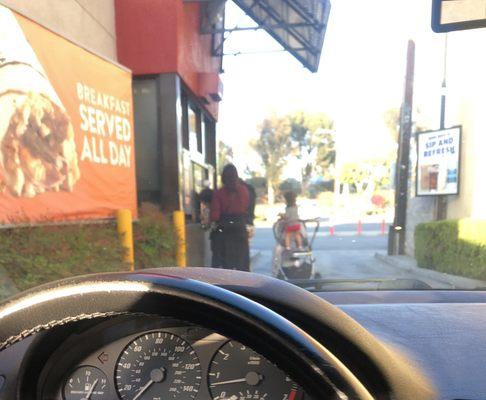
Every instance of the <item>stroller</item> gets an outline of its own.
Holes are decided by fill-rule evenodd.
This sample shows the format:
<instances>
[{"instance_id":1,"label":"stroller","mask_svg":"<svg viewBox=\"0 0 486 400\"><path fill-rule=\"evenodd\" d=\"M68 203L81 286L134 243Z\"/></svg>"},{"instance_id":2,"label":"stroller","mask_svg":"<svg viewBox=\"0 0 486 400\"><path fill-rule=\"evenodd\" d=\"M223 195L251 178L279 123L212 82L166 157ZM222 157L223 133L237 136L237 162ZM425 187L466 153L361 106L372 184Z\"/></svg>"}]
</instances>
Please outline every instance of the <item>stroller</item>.
<instances>
[{"instance_id":1,"label":"stroller","mask_svg":"<svg viewBox=\"0 0 486 400\"><path fill-rule=\"evenodd\" d=\"M297 249L293 248L287 250L284 243L285 225L284 219L281 216L273 226L273 232L276 242L273 253L272 271L272 275L277 278L289 281L307 279L318 279L320 274L315 272L315 260L312 253L312 246L320 226L320 219L300 220L303 249ZM310 240L307 231L307 226L314 223L314 229Z\"/></svg>"}]
</instances>

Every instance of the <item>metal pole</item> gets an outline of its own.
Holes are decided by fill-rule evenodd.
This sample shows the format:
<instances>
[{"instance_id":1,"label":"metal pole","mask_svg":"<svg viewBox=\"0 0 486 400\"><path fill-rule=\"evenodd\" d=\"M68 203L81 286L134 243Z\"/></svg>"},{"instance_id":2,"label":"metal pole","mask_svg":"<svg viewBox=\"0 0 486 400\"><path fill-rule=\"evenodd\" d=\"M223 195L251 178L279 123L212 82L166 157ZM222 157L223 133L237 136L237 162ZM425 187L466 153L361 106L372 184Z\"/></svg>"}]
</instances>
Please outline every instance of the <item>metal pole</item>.
<instances>
[{"instance_id":1,"label":"metal pole","mask_svg":"<svg viewBox=\"0 0 486 400\"><path fill-rule=\"evenodd\" d=\"M185 216L184 211L173 211L173 221L176 239L176 265L180 267L186 267L186 251L187 253L186 244Z\"/></svg>"},{"instance_id":2,"label":"metal pole","mask_svg":"<svg viewBox=\"0 0 486 400\"><path fill-rule=\"evenodd\" d=\"M130 209L121 209L117 211L117 229L121 245L125 249L125 253L123 259L130 267L130 271L134 271L134 252L133 243L132 220L132 215Z\"/></svg>"},{"instance_id":3,"label":"metal pole","mask_svg":"<svg viewBox=\"0 0 486 400\"><path fill-rule=\"evenodd\" d=\"M400 116L400 124L396 178L395 201L395 216L393 225L390 229L389 247L388 254L405 254L405 248L406 221L409 172L410 142L411 137L412 125L413 91L415 60L415 42L409 39L407 53L407 64L406 71L404 100L402 104Z\"/></svg>"},{"instance_id":4,"label":"metal pole","mask_svg":"<svg viewBox=\"0 0 486 400\"><path fill-rule=\"evenodd\" d=\"M446 80L447 72L447 61L448 39L448 35L445 33L444 46L443 74L441 93L440 125L440 129L445 129L445 123L446 101L446 94L447 84ZM443 220L447 218L447 197L444 195L440 195L436 197L436 220Z\"/></svg>"},{"instance_id":5,"label":"metal pole","mask_svg":"<svg viewBox=\"0 0 486 400\"><path fill-rule=\"evenodd\" d=\"M334 217L338 212L340 203L341 183L341 166L340 162L341 158L341 142L340 135L335 135L334 138L335 148L334 171L334 186L333 205L333 209Z\"/></svg>"},{"instance_id":6,"label":"metal pole","mask_svg":"<svg viewBox=\"0 0 486 400\"><path fill-rule=\"evenodd\" d=\"M446 80L447 78L447 62L448 40L448 36L449 35L445 34L444 38L444 48L443 71L443 76L442 85L441 100L440 123L440 129L445 129L445 121L446 99L446 92L447 84Z\"/></svg>"}]
</instances>

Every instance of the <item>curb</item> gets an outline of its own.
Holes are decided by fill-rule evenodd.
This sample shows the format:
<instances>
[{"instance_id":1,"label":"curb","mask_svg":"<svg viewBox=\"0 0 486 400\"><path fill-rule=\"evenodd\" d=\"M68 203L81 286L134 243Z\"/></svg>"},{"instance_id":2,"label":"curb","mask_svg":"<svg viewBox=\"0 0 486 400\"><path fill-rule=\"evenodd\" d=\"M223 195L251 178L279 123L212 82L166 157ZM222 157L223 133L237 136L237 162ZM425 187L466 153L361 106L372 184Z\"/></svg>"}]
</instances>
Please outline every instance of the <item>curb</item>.
<instances>
[{"instance_id":1,"label":"curb","mask_svg":"<svg viewBox=\"0 0 486 400\"><path fill-rule=\"evenodd\" d=\"M436 281L451 286L452 290L457 288L466 290L470 289L475 289L478 287L484 287L485 283L481 281L469 278L449 274L429 269L418 267L415 259L405 256L390 256L379 253L375 253L375 258L391 266L407 272L411 272L423 277L435 280Z\"/></svg>"}]
</instances>

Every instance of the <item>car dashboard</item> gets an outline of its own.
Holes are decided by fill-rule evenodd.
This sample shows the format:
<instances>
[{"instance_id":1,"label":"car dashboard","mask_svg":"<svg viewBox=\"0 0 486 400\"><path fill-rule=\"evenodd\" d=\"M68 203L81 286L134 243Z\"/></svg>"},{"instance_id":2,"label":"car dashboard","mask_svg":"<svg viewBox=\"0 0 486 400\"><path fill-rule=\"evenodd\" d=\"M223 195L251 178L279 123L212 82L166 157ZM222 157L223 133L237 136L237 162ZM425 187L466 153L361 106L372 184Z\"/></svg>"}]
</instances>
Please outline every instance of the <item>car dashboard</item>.
<instances>
[{"instance_id":1,"label":"car dashboard","mask_svg":"<svg viewBox=\"0 0 486 400\"><path fill-rule=\"evenodd\" d=\"M169 400L310 400L309 396L286 374L291 365L276 365L247 346L231 338L232 334L222 335L217 325L210 329L194 323L190 318L180 319L145 313L128 313L78 320L30 335L0 352L0 399L73 400ZM332 344L332 331L315 319L312 326L303 315L325 316L335 306L346 314L334 314L341 319L352 318L380 341L380 352L387 353L387 348L405 356L392 359L391 371L403 364L414 365L435 387L438 399L451 400L459 399L482 400L486 391L485 370L486 346L486 292L440 291L391 291L321 292L314 296L298 289L277 290L284 287L277 281L262 282L261 278L249 275L258 285L240 282L220 285L243 295L253 286L253 300L271 306L283 315L289 316L304 329L310 328L322 344ZM376 364L358 362L347 359L348 366L363 379L375 376ZM344 348L334 345L342 354L355 343L346 343ZM274 299L283 295L281 303L269 303L267 298ZM403 383L404 376L392 383L398 386ZM381 353L374 356L379 362Z\"/></svg>"},{"instance_id":2,"label":"car dashboard","mask_svg":"<svg viewBox=\"0 0 486 400\"><path fill-rule=\"evenodd\" d=\"M436 389L440 400L481 400L485 398L486 390L486 291L436 291L426 290L424 291L387 291L335 292L319 293L320 297L334 304L382 341L402 353L413 363L419 366L432 382Z\"/></svg>"},{"instance_id":3,"label":"car dashboard","mask_svg":"<svg viewBox=\"0 0 486 400\"><path fill-rule=\"evenodd\" d=\"M279 368L262 356L246 346L203 327L179 320L145 315L129 315L74 325L67 332L65 327L59 330L36 336L28 343L20 342L0 354L0 369L4 377L9 376L6 366L11 365L10 376L14 374L21 353L29 359L20 389L24 393L35 387L35 398L45 400L104 400L171 399L230 400L251 399L300 400L305 398L303 390ZM38 363L37 356L45 361Z\"/></svg>"}]
</instances>

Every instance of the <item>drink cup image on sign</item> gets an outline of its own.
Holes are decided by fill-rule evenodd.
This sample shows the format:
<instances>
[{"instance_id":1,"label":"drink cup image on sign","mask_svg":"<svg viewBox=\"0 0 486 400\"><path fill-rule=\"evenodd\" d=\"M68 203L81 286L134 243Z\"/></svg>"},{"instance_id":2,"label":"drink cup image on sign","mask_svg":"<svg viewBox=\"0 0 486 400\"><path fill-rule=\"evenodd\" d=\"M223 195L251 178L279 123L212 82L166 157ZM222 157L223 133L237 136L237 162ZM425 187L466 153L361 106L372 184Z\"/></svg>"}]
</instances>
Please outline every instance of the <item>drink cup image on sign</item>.
<instances>
[{"instance_id":1,"label":"drink cup image on sign","mask_svg":"<svg viewBox=\"0 0 486 400\"><path fill-rule=\"evenodd\" d=\"M72 191L80 176L72 123L59 97L50 83L44 70L24 35L13 13L0 5L0 193L6 192L18 197L33 197L48 191Z\"/></svg>"}]
</instances>

